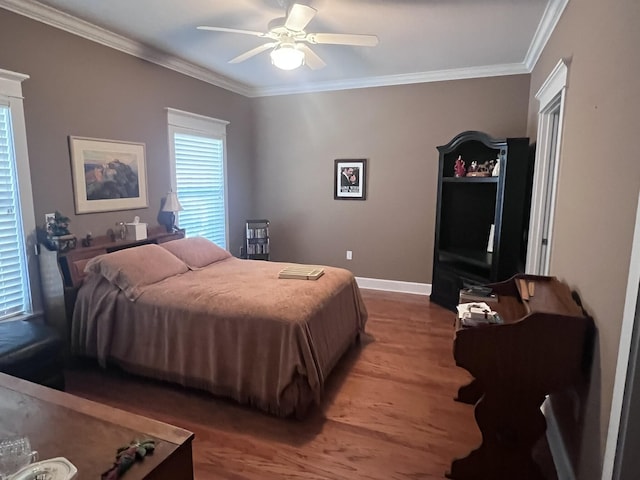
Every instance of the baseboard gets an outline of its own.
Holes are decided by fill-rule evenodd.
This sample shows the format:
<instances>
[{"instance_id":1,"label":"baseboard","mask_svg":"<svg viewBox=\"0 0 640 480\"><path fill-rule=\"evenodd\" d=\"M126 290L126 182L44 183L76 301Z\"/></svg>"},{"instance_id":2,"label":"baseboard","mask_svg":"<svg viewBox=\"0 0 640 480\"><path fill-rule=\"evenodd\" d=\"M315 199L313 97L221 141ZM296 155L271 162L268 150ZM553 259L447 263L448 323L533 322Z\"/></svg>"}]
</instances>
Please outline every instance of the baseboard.
<instances>
[{"instance_id":1,"label":"baseboard","mask_svg":"<svg viewBox=\"0 0 640 480\"><path fill-rule=\"evenodd\" d=\"M424 295L431 295L431 284L418 283L414 282L396 281L370 278L356 277L357 285L358 283L359 288L377 290Z\"/></svg>"},{"instance_id":2,"label":"baseboard","mask_svg":"<svg viewBox=\"0 0 640 480\"><path fill-rule=\"evenodd\" d=\"M548 397L543 403L541 409L547 421L547 426L546 435L549 446L557 472L558 480L576 480L575 474L564 442L552 407Z\"/></svg>"}]
</instances>

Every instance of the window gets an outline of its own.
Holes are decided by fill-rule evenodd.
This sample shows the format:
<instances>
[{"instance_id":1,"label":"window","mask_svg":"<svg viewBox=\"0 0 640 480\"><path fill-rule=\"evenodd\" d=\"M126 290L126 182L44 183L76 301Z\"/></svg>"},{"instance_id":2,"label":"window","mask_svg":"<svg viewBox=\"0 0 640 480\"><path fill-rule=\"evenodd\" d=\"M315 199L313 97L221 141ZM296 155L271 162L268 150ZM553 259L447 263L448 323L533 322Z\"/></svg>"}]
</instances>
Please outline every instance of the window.
<instances>
[{"instance_id":1,"label":"window","mask_svg":"<svg viewBox=\"0 0 640 480\"><path fill-rule=\"evenodd\" d=\"M178 213L177 225L186 230L187 237L200 236L207 238L223 248L227 248L226 153L226 126L228 122L168 108L169 138L172 176L171 187L177 194L183 210Z\"/></svg>"},{"instance_id":2,"label":"window","mask_svg":"<svg viewBox=\"0 0 640 480\"><path fill-rule=\"evenodd\" d=\"M35 230L35 225L26 139L21 83L27 76L0 70L0 321L13 316L33 313L33 299L28 265L32 264L37 268L29 258L34 250L27 247L26 237Z\"/></svg>"}]
</instances>

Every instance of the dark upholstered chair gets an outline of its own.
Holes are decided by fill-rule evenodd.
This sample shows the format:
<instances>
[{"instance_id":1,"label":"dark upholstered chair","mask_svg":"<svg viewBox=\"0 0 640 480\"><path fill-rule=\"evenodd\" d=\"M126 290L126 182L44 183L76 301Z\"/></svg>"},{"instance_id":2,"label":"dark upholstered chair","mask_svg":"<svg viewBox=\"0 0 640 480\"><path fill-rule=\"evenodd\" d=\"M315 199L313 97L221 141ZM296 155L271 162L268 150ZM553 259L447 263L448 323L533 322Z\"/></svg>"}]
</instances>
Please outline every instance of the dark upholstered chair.
<instances>
[{"instance_id":1,"label":"dark upholstered chair","mask_svg":"<svg viewBox=\"0 0 640 480\"><path fill-rule=\"evenodd\" d=\"M30 321L5 321L0 323L0 372L4 373L59 390L64 390L64 344L62 339L53 327Z\"/></svg>"}]
</instances>

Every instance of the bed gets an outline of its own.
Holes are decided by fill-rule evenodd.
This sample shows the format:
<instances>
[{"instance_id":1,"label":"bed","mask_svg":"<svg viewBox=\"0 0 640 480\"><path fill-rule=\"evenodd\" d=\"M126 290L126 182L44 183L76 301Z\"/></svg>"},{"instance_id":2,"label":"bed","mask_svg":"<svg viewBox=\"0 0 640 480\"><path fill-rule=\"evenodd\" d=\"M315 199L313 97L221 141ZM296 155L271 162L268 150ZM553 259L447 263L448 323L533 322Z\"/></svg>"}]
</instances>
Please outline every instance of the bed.
<instances>
[{"instance_id":1,"label":"bed","mask_svg":"<svg viewBox=\"0 0 640 480\"><path fill-rule=\"evenodd\" d=\"M159 245L149 244L94 257L85 264L86 276L78 292L72 320L71 347L73 354L96 358L102 366L115 363L128 372L206 390L216 395L228 397L278 416L304 416L311 404L320 402L327 377L340 358L356 340L365 327L367 312L353 275L346 269L324 267L324 275L317 280L279 279L278 272L290 264L238 259L204 238L197 237L176 240Z\"/></svg>"}]
</instances>

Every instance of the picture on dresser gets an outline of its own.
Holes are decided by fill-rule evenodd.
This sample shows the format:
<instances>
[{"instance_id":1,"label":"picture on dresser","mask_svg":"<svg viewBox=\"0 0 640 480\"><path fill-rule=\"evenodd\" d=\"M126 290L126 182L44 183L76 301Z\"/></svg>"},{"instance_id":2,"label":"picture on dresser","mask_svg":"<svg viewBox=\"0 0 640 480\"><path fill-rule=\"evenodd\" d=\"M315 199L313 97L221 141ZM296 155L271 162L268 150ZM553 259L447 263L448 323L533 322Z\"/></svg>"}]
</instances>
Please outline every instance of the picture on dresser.
<instances>
[{"instance_id":1,"label":"picture on dresser","mask_svg":"<svg viewBox=\"0 0 640 480\"><path fill-rule=\"evenodd\" d=\"M148 207L145 151L145 143L139 143L69 136L69 142L72 170L76 214L143 208Z\"/></svg>"}]
</instances>

